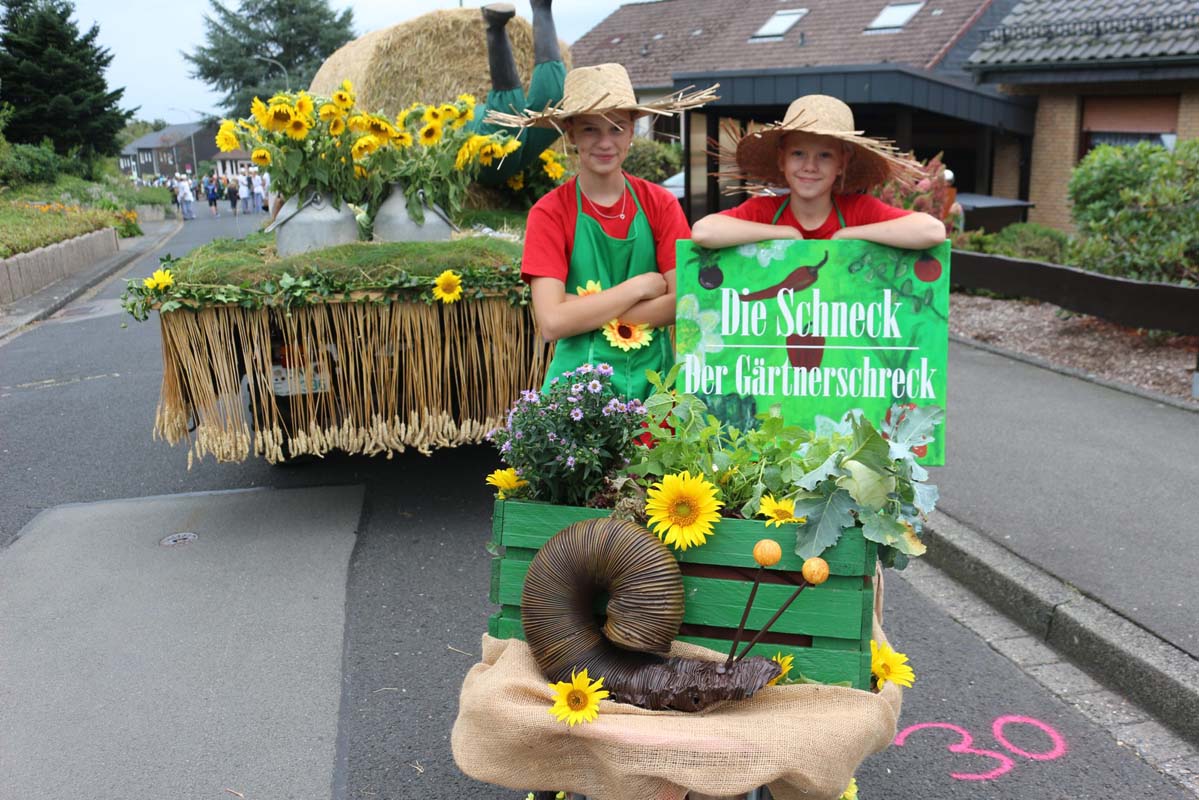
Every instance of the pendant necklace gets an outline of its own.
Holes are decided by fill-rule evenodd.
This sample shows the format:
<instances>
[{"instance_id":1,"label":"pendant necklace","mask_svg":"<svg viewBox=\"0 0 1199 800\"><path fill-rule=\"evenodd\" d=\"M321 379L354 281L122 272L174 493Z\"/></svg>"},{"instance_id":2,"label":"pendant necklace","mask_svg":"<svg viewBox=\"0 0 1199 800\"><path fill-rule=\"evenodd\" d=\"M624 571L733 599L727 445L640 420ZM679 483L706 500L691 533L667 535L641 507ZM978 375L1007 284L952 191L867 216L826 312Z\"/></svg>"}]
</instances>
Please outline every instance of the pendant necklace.
<instances>
[{"instance_id":1,"label":"pendant necklace","mask_svg":"<svg viewBox=\"0 0 1199 800\"><path fill-rule=\"evenodd\" d=\"M627 191L622 191L620 210L617 215L608 215L600 211L598 205L584 193L582 194L592 206L594 212L600 217L611 220L618 219L625 220L625 208L627 204ZM578 191L582 192L582 188L578 188Z\"/></svg>"}]
</instances>

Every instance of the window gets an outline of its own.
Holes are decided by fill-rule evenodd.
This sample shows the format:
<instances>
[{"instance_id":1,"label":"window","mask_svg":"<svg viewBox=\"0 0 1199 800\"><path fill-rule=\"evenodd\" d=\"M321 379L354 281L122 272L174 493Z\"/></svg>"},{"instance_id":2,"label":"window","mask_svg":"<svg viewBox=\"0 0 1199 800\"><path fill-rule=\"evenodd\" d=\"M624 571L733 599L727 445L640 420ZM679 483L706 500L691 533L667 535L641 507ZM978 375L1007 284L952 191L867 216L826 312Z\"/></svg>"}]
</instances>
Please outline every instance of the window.
<instances>
[{"instance_id":1,"label":"window","mask_svg":"<svg viewBox=\"0 0 1199 800\"><path fill-rule=\"evenodd\" d=\"M777 10L768 21L764 24L750 37L750 41L780 41L787 32L804 16L808 13L808 9L798 8Z\"/></svg>"},{"instance_id":2,"label":"window","mask_svg":"<svg viewBox=\"0 0 1199 800\"><path fill-rule=\"evenodd\" d=\"M881 33L898 32L906 23L910 21L923 6L925 2L909 2L905 3L889 3L867 27L865 33Z\"/></svg>"}]
</instances>

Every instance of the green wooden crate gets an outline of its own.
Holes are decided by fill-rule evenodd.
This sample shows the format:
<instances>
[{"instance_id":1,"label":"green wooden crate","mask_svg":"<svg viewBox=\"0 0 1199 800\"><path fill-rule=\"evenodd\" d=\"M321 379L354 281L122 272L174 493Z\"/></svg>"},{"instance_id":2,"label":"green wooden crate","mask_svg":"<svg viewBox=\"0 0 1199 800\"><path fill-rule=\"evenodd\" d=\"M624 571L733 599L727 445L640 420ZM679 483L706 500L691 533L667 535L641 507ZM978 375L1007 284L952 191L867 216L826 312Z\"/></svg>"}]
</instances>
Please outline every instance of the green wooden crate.
<instances>
[{"instance_id":1,"label":"green wooden crate","mask_svg":"<svg viewBox=\"0 0 1199 800\"><path fill-rule=\"evenodd\" d=\"M845 531L837 545L823 554L832 575L824 585L807 587L750 653L770 658L777 653L794 655L793 671L820 682L850 682L858 689L870 688L870 649L876 545L864 539L857 528ZM676 553L684 575L685 615L679 639L727 652L749 595L756 566L752 554L754 544L765 537L780 543L784 558L769 570L757 593L742 641L748 641L791 595L799 578L803 560L794 554L794 532L789 526L767 528L761 520L721 519L704 545ZM493 543L504 551L492 564L490 600L502 608L489 619L489 633L496 638L524 638L520 611L525 575L537 549L556 533L576 521L608 516L607 510L510 500L496 502L493 514Z\"/></svg>"}]
</instances>

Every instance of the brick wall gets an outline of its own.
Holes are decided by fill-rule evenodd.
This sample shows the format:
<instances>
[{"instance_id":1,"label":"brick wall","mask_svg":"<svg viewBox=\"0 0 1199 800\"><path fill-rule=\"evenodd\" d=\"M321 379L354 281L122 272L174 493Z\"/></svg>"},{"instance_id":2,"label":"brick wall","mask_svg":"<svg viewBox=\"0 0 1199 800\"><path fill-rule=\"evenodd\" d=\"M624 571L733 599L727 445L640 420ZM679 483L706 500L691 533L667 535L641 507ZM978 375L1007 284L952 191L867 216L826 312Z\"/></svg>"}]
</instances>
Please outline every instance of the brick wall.
<instances>
[{"instance_id":1,"label":"brick wall","mask_svg":"<svg viewBox=\"0 0 1199 800\"><path fill-rule=\"evenodd\" d=\"M1039 96L1033 141L1029 199L1035 206L1030 212L1028 220L1069 232L1073 232L1066 189L1073 168L1077 162L1079 146L1080 112L1080 100L1076 95L1046 93Z\"/></svg>"},{"instance_id":2,"label":"brick wall","mask_svg":"<svg viewBox=\"0 0 1199 800\"><path fill-rule=\"evenodd\" d=\"M995 145L993 161L991 194L998 197L1013 198L1019 198L1020 170L1020 146L1019 141L1016 137L999 135L995 139Z\"/></svg>"}]
</instances>

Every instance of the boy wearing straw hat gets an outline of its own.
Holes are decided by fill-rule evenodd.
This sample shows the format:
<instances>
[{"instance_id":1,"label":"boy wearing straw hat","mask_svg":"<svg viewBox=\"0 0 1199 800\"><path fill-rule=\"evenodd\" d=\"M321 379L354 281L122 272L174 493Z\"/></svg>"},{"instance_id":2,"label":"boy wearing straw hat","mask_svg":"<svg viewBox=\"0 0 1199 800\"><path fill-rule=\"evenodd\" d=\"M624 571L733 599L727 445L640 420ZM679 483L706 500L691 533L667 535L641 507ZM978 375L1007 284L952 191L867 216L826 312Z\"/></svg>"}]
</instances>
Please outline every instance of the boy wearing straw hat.
<instances>
[{"instance_id":1,"label":"boy wearing straw hat","mask_svg":"<svg viewBox=\"0 0 1199 800\"><path fill-rule=\"evenodd\" d=\"M734 208L704 217L694 225L692 240L704 247L719 248L772 239L861 239L899 248L916 249L931 247L945 240L946 230L941 222L929 214L894 208L863 192L894 178L919 178L919 166L882 140L864 136L854 128L853 113L843 101L824 95L808 95L793 101L782 121L740 137L734 152L724 154L721 177L749 181L751 191L763 192L769 187L787 187L788 194L755 196Z\"/></svg>"},{"instance_id":2,"label":"boy wearing straw hat","mask_svg":"<svg viewBox=\"0 0 1199 800\"><path fill-rule=\"evenodd\" d=\"M674 359L666 327L674 323L675 241L691 235L677 199L666 189L624 173L622 168L632 139L634 118L646 113L669 114L713 100L712 89L673 95L648 104L638 103L626 70L616 63L576 68L566 75L563 101L542 111L517 114L490 114L487 120L506 127L547 128L561 131L577 153L578 175L540 199L529 212L521 276L530 284L535 317L542 337L558 343L547 376L547 382L586 363L608 363L614 368L613 385L623 397L643 399L650 393L645 370L668 371Z\"/></svg>"}]
</instances>

